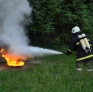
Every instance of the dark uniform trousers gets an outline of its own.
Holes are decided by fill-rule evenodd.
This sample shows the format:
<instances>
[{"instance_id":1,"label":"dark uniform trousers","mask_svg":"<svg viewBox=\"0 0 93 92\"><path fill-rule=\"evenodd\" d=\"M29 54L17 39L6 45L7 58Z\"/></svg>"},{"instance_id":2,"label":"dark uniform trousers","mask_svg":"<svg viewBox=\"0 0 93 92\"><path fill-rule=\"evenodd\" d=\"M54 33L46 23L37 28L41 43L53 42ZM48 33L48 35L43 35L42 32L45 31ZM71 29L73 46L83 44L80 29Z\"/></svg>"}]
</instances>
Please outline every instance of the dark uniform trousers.
<instances>
[{"instance_id":1,"label":"dark uniform trousers","mask_svg":"<svg viewBox=\"0 0 93 92\"><path fill-rule=\"evenodd\" d=\"M76 61L76 67L79 68L83 68L84 66L88 69L92 69L93 67L93 60L84 60L80 61Z\"/></svg>"}]
</instances>

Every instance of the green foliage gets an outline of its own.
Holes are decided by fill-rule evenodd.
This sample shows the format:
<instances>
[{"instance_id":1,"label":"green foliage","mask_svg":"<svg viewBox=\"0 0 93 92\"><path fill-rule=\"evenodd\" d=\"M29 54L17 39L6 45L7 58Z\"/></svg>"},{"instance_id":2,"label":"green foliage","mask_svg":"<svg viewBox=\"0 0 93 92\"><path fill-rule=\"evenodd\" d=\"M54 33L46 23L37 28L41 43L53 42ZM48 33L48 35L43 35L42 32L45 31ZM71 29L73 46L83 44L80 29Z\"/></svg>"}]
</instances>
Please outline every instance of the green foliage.
<instances>
[{"instance_id":1,"label":"green foliage","mask_svg":"<svg viewBox=\"0 0 93 92\"><path fill-rule=\"evenodd\" d=\"M29 32L28 30L29 38L32 39L32 44L38 44L38 43L42 45L42 44L46 45L47 44L51 46L55 45L56 46L60 44L60 47L63 44L67 44L70 40L71 35L70 34L72 28L77 25L78 26L82 29L81 30L89 34L90 34L91 37L93 37L92 31L93 29L92 24L93 26L93 12L92 14L93 8L93 4L91 0L90 1L82 0L29 0L30 3L32 7L33 5L32 19L32 23L28 25ZM50 41L49 39L46 38L50 38ZM47 41L48 40L48 43Z\"/></svg>"},{"instance_id":2,"label":"green foliage","mask_svg":"<svg viewBox=\"0 0 93 92\"><path fill-rule=\"evenodd\" d=\"M53 20L55 14L61 10L58 8L57 9L58 5L57 0L53 0L49 1L44 0L38 1L39 0L35 1L32 0L33 10L33 23L30 25L32 25L31 29L33 32L33 30L37 32L38 31L42 33L50 34L48 33L51 32L54 30L53 24L54 26L55 22Z\"/></svg>"}]
</instances>

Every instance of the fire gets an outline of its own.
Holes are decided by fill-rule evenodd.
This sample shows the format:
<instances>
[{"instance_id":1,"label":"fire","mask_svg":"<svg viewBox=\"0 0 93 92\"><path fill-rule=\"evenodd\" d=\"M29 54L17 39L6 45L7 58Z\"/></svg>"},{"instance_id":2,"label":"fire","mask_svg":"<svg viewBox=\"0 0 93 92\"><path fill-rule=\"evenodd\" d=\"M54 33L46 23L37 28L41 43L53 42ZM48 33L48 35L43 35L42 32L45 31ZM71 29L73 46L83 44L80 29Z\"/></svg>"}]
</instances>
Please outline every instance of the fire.
<instances>
[{"instance_id":1,"label":"fire","mask_svg":"<svg viewBox=\"0 0 93 92\"><path fill-rule=\"evenodd\" d=\"M2 57L4 57L7 62L7 65L10 66L16 67L19 66L24 66L24 61L20 59L16 60L17 56L12 56L7 54L7 50L6 52L4 49L0 49L2 50L0 51L2 55Z\"/></svg>"}]
</instances>

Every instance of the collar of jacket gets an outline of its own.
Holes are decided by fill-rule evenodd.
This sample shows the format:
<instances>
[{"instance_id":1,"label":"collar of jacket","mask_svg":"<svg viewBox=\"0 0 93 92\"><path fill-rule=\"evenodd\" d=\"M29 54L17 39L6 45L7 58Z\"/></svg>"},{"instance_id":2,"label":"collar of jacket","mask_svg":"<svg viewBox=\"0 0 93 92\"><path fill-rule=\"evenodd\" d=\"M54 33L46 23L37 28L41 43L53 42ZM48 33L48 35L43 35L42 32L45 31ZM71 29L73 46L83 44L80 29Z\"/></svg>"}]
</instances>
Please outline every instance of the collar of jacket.
<instances>
[{"instance_id":1,"label":"collar of jacket","mask_svg":"<svg viewBox=\"0 0 93 92\"><path fill-rule=\"evenodd\" d=\"M73 37L77 37L77 36L82 34L82 32L77 32L73 34Z\"/></svg>"}]
</instances>

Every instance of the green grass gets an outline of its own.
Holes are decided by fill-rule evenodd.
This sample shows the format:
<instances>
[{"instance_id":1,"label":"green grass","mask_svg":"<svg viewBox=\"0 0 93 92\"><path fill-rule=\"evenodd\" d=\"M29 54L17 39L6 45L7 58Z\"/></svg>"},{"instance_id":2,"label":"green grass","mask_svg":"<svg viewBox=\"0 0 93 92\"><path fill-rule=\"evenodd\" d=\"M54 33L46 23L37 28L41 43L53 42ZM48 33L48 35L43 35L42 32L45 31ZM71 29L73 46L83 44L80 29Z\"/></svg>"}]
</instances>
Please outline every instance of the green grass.
<instances>
[{"instance_id":1,"label":"green grass","mask_svg":"<svg viewBox=\"0 0 93 92\"><path fill-rule=\"evenodd\" d=\"M42 63L36 64L30 63L28 68L21 69L15 68L17 69L11 68L8 69L8 68L0 70L0 92L92 92L93 90L93 72L89 72L85 71L79 72L76 71L75 59L75 55L65 56L67 55L53 55L55 56L50 56L39 58L37 58L33 61L39 61Z\"/></svg>"}]
</instances>

